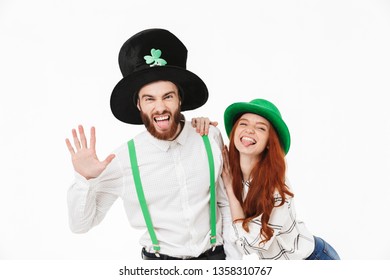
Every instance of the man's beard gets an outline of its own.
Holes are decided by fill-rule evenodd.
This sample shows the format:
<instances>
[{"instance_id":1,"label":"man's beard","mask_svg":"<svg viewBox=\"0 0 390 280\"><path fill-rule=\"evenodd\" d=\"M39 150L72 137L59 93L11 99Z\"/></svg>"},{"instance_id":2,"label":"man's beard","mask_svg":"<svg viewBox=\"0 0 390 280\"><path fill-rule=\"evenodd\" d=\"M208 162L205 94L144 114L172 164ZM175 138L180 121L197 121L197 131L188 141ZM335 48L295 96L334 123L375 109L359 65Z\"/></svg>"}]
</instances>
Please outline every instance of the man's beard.
<instances>
[{"instance_id":1,"label":"man's beard","mask_svg":"<svg viewBox=\"0 0 390 280\"><path fill-rule=\"evenodd\" d=\"M180 110L176 110L173 115L169 117L174 119L172 119L172 124L170 130L165 132L158 132L154 126L153 122L155 121L145 114L146 113L140 112L141 118L147 130L151 135L160 140L172 140L178 131L178 129L181 120L184 120L184 116L181 114ZM168 111L164 111L160 114L169 114L169 112Z\"/></svg>"}]
</instances>

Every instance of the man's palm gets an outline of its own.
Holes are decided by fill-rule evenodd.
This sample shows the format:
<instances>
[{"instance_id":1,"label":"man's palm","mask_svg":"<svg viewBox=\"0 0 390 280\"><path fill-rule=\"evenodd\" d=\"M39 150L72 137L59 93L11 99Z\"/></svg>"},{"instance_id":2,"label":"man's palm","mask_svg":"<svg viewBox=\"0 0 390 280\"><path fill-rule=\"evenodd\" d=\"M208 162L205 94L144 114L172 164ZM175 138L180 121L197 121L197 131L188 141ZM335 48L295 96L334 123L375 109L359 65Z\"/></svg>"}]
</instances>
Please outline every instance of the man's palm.
<instances>
[{"instance_id":1,"label":"man's palm","mask_svg":"<svg viewBox=\"0 0 390 280\"><path fill-rule=\"evenodd\" d=\"M88 147L83 127L80 125L78 128L79 134L79 138L75 129L72 130L73 137L75 150L67 138L66 141L67 146L72 158L72 163L75 171L87 179L95 178L100 175L115 156L114 154L110 154L104 161L100 161L96 155L95 144L96 144L95 129L94 127L91 128L90 145Z\"/></svg>"}]
</instances>

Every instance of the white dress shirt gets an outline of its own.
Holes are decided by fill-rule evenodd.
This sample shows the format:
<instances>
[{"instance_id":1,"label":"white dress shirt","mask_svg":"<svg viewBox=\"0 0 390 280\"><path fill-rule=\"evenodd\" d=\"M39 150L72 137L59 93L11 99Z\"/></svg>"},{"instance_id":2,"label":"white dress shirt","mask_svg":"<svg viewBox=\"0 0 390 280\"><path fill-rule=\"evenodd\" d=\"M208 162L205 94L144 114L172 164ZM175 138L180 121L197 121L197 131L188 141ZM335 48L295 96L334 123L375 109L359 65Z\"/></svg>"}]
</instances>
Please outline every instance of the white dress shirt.
<instances>
[{"instance_id":1,"label":"white dress shirt","mask_svg":"<svg viewBox=\"0 0 390 280\"><path fill-rule=\"evenodd\" d=\"M273 207L268 224L274 231L274 233L270 240L260 245L262 239L260 235L261 223L261 215L249 222L249 232L245 231L242 226L242 222L237 222L233 224L233 238L243 254L253 254L257 255L259 259L279 259L302 260L307 258L314 250L314 237L306 227L304 223L296 219L296 212L294 204L294 199L288 196L283 206ZM278 192L274 195L275 201L275 206L280 205L282 199ZM248 191L248 184L243 184L244 198Z\"/></svg>"},{"instance_id":2,"label":"white dress shirt","mask_svg":"<svg viewBox=\"0 0 390 280\"><path fill-rule=\"evenodd\" d=\"M210 243L209 166L207 155L202 138L195 130L189 122L185 122L183 130L175 140L169 141L158 140L146 131L138 135L134 139L140 175L148 207L159 244L161 248L160 253L175 257L189 258L196 257L211 247ZM139 242L149 253L154 251L139 203L132 174L127 143L123 143L115 152L116 156L99 177L88 180L78 174L68 192L69 223L72 231L78 233L86 232L94 226L100 223L116 199L120 197L123 201L124 208L131 226L144 231ZM219 129L210 126L209 137L214 158L217 199L217 245L224 244L222 234L229 234L231 227L231 219L228 201L220 174L221 174L223 161L221 151L223 142ZM239 259L241 255L233 244L227 242L224 247L228 259Z\"/></svg>"}]
</instances>

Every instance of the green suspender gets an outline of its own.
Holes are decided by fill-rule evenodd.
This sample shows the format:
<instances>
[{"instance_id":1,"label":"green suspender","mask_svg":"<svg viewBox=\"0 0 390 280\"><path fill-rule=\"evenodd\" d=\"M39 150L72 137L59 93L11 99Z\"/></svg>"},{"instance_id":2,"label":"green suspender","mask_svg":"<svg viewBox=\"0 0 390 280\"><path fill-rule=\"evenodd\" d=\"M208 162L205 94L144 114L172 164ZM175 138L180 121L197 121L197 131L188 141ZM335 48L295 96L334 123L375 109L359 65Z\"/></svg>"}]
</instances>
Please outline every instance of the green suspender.
<instances>
[{"instance_id":1,"label":"green suspender","mask_svg":"<svg viewBox=\"0 0 390 280\"><path fill-rule=\"evenodd\" d=\"M152 241L154 250L158 253L160 248L153 226L149 211L147 205L143 190L139 172L134 143L133 139L128 142L128 147L133 176L138 198L148 230L150 237Z\"/></svg>"},{"instance_id":2,"label":"green suspender","mask_svg":"<svg viewBox=\"0 0 390 280\"><path fill-rule=\"evenodd\" d=\"M148 230L151 239L153 244L153 247L158 255L160 248L153 226L150 214L147 205L143 190L139 172L138 165L134 143L133 139L128 142L128 147L131 165L134 181L136 188L138 198ZM210 244L214 247L216 244L216 200L215 179L214 163L213 156L209 139L207 135L202 136L206 150L208 158L210 175L210 225L211 229L210 240Z\"/></svg>"},{"instance_id":3,"label":"green suspender","mask_svg":"<svg viewBox=\"0 0 390 280\"><path fill-rule=\"evenodd\" d=\"M207 153L209 165L210 181L210 226L211 230L210 241L211 245L215 246L216 244L216 199L215 178L215 172L213 156L211 147L209 139L207 135L202 136Z\"/></svg>"}]
</instances>

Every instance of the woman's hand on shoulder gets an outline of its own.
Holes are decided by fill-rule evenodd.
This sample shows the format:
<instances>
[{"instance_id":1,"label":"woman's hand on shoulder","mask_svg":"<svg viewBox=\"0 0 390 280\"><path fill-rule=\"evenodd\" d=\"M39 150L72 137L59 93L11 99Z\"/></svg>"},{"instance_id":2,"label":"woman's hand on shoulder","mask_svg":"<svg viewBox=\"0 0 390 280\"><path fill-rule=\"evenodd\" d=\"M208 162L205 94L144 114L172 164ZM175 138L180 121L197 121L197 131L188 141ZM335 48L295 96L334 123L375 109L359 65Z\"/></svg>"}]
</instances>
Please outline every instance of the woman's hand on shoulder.
<instances>
[{"instance_id":1,"label":"woman's hand on shoulder","mask_svg":"<svg viewBox=\"0 0 390 280\"><path fill-rule=\"evenodd\" d=\"M196 132L200 134L201 136L206 135L208 135L210 125L215 126L215 128L218 124L218 122L214 121L210 121L210 119L206 117L198 117L196 118L192 118L191 123L194 128L196 128Z\"/></svg>"}]
</instances>

